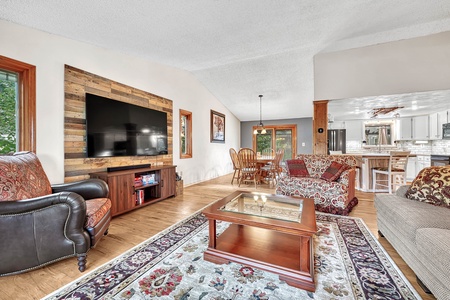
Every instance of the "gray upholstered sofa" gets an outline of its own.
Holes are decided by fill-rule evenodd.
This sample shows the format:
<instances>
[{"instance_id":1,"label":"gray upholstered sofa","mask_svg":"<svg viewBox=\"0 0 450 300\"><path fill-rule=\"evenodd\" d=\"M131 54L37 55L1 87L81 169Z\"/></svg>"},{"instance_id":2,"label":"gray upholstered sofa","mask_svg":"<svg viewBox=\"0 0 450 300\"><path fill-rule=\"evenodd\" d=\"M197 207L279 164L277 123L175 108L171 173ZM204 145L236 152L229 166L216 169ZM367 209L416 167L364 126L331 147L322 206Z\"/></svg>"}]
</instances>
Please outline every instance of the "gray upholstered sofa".
<instances>
[{"instance_id":1,"label":"gray upholstered sofa","mask_svg":"<svg viewBox=\"0 0 450 300\"><path fill-rule=\"evenodd\" d=\"M418 279L419 284L424 284L434 295L437 299L444 300L450 300L450 209L406 198L404 194L408 191L408 186L402 186L397 190L396 194L375 194L375 205L377 212L378 229L382 235L386 238L415 273Z\"/></svg>"}]
</instances>

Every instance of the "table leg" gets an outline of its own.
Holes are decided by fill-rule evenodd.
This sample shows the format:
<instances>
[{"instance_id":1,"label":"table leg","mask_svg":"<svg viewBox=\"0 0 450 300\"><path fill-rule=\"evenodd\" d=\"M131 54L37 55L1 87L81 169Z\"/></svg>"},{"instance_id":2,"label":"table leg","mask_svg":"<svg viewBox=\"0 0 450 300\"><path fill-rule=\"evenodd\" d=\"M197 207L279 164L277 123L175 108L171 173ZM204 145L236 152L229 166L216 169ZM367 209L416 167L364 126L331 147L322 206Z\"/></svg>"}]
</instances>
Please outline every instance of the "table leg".
<instances>
[{"instance_id":1,"label":"table leg","mask_svg":"<svg viewBox=\"0 0 450 300\"><path fill-rule=\"evenodd\" d=\"M312 246L313 248L313 242L312 237L310 237L300 236L300 271L308 273L312 275L313 277L314 262L313 251Z\"/></svg>"},{"instance_id":2,"label":"table leg","mask_svg":"<svg viewBox=\"0 0 450 300\"><path fill-rule=\"evenodd\" d=\"M214 219L209 219L209 242L208 247L211 248L216 248L216 220Z\"/></svg>"}]
</instances>

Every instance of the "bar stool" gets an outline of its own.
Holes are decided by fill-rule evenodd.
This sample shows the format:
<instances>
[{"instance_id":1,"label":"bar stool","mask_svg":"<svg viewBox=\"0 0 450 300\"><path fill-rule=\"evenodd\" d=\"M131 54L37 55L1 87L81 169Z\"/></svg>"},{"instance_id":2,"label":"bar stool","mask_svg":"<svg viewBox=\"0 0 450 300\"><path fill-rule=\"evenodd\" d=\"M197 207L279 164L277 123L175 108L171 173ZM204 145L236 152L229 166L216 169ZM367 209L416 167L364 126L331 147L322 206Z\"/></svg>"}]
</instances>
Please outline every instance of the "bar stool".
<instances>
[{"instance_id":1,"label":"bar stool","mask_svg":"<svg viewBox=\"0 0 450 300\"><path fill-rule=\"evenodd\" d=\"M372 192L379 192L381 191L376 189L376 185L381 186L386 188L386 190L380 190L383 191L387 191L391 194L394 189L394 191L400 186L406 184L406 171L408 159L411 151L391 151L389 161L388 167L376 167L372 169ZM387 179L379 178L376 176L381 174L387 176Z\"/></svg>"}]
</instances>

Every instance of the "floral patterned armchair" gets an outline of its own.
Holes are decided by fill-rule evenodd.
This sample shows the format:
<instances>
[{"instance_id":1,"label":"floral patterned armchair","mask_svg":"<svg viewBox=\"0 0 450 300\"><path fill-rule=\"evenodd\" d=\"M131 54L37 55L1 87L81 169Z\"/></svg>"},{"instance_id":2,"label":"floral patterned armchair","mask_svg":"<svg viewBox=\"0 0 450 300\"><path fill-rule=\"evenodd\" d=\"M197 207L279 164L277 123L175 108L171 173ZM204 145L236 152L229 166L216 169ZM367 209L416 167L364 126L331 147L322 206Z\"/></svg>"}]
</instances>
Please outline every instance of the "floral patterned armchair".
<instances>
[{"instance_id":1,"label":"floral patterned armchair","mask_svg":"<svg viewBox=\"0 0 450 300\"><path fill-rule=\"evenodd\" d=\"M350 155L327 155L299 154L295 159L305 162L303 167L305 174L301 173L297 176L290 175L278 178L276 189L276 194L309 198L313 198L315 202L315 207L317 211L342 215L347 215L358 202L358 200L355 196L355 168L357 161L355 157ZM340 173L336 176L325 176L332 167L333 162L343 165ZM290 174L288 169L287 174Z\"/></svg>"},{"instance_id":2,"label":"floral patterned armchair","mask_svg":"<svg viewBox=\"0 0 450 300\"><path fill-rule=\"evenodd\" d=\"M0 276L9 275L25 272L70 257L78 256L78 268L81 272L85 270L86 256L89 249L95 246L102 236L107 233L111 218L111 202L108 198L108 186L104 181L97 179L91 179L70 183L51 186L49 181L36 155L31 152L20 152L13 155L0 156Z\"/></svg>"}]
</instances>

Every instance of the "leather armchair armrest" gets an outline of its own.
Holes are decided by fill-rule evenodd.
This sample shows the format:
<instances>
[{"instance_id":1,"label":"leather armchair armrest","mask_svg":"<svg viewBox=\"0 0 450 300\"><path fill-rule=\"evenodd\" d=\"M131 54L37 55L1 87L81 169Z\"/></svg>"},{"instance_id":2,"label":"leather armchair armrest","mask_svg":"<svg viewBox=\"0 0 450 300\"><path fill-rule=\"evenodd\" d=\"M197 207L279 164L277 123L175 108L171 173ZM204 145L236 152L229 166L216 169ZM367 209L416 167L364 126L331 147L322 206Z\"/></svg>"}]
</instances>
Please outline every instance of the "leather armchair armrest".
<instances>
[{"instance_id":1,"label":"leather armchair armrest","mask_svg":"<svg viewBox=\"0 0 450 300\"><path fill-rule=\"evenodd\" d=\"M93 179L88 179L80 181L68 183L56 184L52 185L52 189L54 193L63 192L63 191L76 193L82 196L86 200L98 198L107 198L109 193L109 189L107 183L101 179L97 179L91 178Z\"/></svg>"},{"instance_id":2,"label":"leather armchair armrest","mask_svg":"<svg viewBox=\"0 0 450 300\"><path fill-rule=\"evenodd\" d=\"M89 247L89 236L84 230L84 226L86 219L86 203L82 196L75 193L67 192L58 193L24 200L10 201L0 201L0 215L9 216L10 220L24 220L33 214L42 214L45 210L49 211L49 215L65 211L66 224L64 228L65 235L71 240L75 242L78 253L86 252ZM1 225L5 227L8 223L8 218L4 218L6 223ZM61 210L62 206L68 207L68 208Z\"/></svg>"},{"instance_id":3,"label":"leather armchair armrest","mask_svg":"<svg viewBox=\"0 0 450 300\"><path fill-rule=\"evenodd\" d=\"M48 207L56 204L65 203L70 206L73 213L78 213L78 211L85 213L86 209L86 205L84 200L81 196L74 193L67 192L63 192L39 197L22 200L12 201L0 201L0 215L10 215L30 212Z\"/></svg>"}]
</instances>

